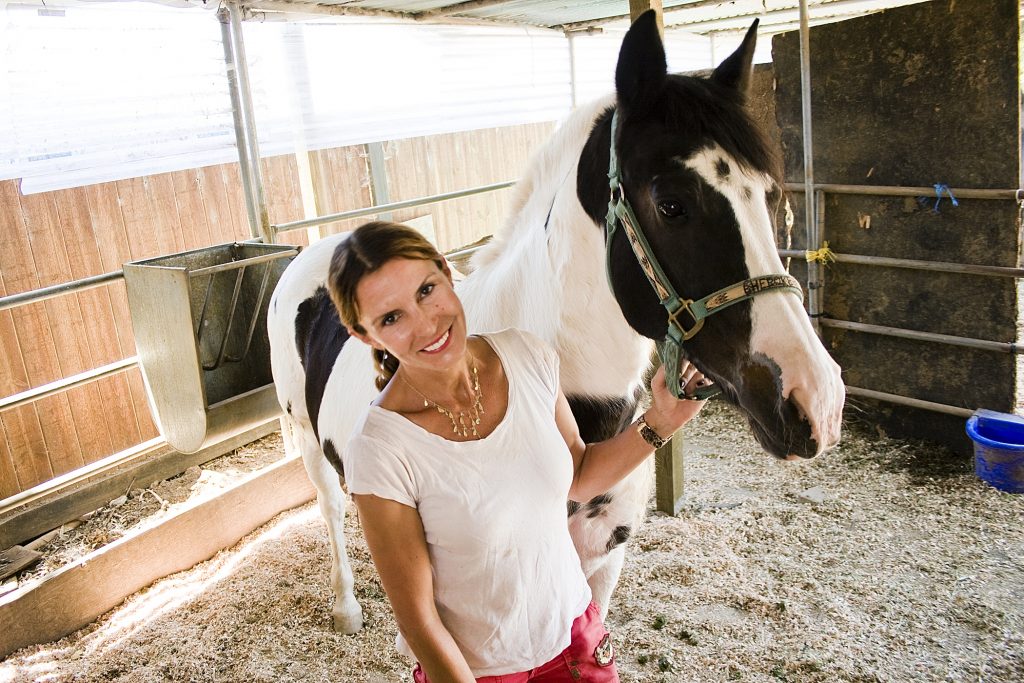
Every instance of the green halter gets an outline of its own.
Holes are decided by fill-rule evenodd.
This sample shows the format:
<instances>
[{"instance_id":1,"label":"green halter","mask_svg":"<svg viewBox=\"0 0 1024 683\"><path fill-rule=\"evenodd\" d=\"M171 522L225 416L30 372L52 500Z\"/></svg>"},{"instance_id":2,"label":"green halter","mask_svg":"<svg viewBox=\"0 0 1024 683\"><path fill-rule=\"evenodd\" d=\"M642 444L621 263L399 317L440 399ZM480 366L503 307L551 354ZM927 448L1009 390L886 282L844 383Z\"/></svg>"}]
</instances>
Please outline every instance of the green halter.
<instances>
[{"instance_id":1,"label":"green halter","mask_svg":"<svg viewBox=\"0 0 1024 683\"><path fill-rule=\"evenodd\" d=\"M625 195L622 185L615 147L618 118L617 110L612 116L609 172L610 198L606 221L606 262L609 284L611 286L611 243L617 229L621 225L640 265L668 314L668 327L665 338L657 344L659 356L665 368L668 387L675 397L702 400L719 393L721 389L716 385L701 388L688 396L679 382L681 351L683 344L701 330L706 318L734 304L773 290L789 291L803 298L799 281L787 274L771 274L747 279L719 290L698 300L684 299L677 294L654 253ZM687 315L693 322L688 329L680 319Z\"/></svg>"}]
</instances>

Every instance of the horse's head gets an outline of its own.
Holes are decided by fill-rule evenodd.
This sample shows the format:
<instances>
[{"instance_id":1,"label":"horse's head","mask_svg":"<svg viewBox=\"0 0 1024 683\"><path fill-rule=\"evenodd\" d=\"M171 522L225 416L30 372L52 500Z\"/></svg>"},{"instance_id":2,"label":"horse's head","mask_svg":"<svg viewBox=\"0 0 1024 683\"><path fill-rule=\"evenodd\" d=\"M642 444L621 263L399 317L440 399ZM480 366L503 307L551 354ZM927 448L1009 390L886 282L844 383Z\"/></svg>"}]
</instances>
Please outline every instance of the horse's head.
<instances>
[{"instance_id":1,"label":"horse's head","mask_svg":"<svg viewBox=\"0 0 1024 683\"><path fill-rule=\"evenodd\" d=\"M773 220L782 196L776 153L749 117L745 104L756 34L756 21L739 48L707 77L669 75L652 11L636 21L624 38L616 73L617 107L615 140L622 189L665 275L682 300L695 300L750 279L785 273L774 240ZM777 456L814 456L838 442L845 393L838 365L830 358L812 329L798 294L786 289L775 289L725 308L705 320L701 330L682 344L682 354L719 385L727 399L741 407L762 447ZM645 337L664 340L670 319L622 230L612 233L608 253L611 287L629 324ZM680 319L688 329L694 322L686 313ZM609 140L608 132L591 139Z\"/></svg>"}]
</instances>

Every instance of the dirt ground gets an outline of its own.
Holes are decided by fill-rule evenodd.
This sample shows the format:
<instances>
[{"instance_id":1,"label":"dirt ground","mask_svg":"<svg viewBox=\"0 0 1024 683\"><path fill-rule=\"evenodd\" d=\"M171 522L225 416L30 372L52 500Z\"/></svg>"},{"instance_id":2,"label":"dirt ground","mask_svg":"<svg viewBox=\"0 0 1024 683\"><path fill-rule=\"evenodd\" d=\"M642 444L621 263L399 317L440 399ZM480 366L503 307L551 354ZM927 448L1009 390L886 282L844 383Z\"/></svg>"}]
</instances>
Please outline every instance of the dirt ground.
<instances>
[{"instance_id":1,"label":"dirt ground","mask_svg":"<svg viewBox=\"0 0 1024 683\"><path fill-rule=\"evenodd\" d=\"M1024 497L998 492L974 478L969 462L933 448L891 440L859 425L850 425L837 451L803 463L775 462L760 451L737 416L725 405L712 405L686 430L686 500L678 518L653 513L630 542L630 554L608 618L622 681L790 681L1024 681ZM24 649L0 663L0 681L408 681L409 663L393 651L395 627L353 515L348 519L349 547L367 627L354 637L335 634L330 628L327 535L313 503L285 513L209 561L152 585L86 628L58 642ZM267 460L280 456L280 441L262 445Z\"/></svg>"}]
</instances>

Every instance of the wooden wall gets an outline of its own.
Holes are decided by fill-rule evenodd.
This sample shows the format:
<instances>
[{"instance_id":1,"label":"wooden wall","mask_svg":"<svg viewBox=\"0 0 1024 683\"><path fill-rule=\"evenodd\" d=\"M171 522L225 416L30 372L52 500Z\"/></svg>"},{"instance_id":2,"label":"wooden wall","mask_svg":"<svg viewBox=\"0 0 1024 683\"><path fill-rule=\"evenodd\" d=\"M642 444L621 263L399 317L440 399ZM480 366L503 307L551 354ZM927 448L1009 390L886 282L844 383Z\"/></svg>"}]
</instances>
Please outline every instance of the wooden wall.
<instances>
[{"instance_id":1,"label":"wooden wall","mask_svg":"<svg viewBox=\"0 0 1024 683\"><path fill-rule=\"evenodd\" d=\"M489 129L395 141L387 144L387 168L391 201L398 201L516 179L524 172L531 153L545 141L554 129L554 123L543 123L515 127L514 132L509 129ZM402 221L428 214L432 215L440 250L446 251L471 243L498 230L506 218L512 189L394 212L393 220Z\"/></svg>"},{"instance_id":2,"label":"wooden wall","mask_svg":"<svg viewBox=\"0 0 1024 683\"><path fill-rule=\"evenodd\" d=\"M0 297L121 269L121 263L250 237L237 163L221 165L24 196L16 180L0 181ZM158 435L148 405L139 369L133 369L0 414L0 500ZM108 285L0 312L0 396L7 396L136 354L123 280ZM516 178L523 170L529 154L550 134L553 124L537 124L390 142L387 146L390 197L394 201ZM395 221L432 213L440 245L445 250L493 233L503 219L508 191L395 213ZM321 212L334 212L371 205L370 185L363 145L312 152L310 164L318 170ZM297 161L291 155L264 159L263 171L271 222L278 223L304 218ZM307 245L306 230L283 232L278 242ZM353 228L366 218L325 226L325 234Z\"/></svg>"}]
</instances>

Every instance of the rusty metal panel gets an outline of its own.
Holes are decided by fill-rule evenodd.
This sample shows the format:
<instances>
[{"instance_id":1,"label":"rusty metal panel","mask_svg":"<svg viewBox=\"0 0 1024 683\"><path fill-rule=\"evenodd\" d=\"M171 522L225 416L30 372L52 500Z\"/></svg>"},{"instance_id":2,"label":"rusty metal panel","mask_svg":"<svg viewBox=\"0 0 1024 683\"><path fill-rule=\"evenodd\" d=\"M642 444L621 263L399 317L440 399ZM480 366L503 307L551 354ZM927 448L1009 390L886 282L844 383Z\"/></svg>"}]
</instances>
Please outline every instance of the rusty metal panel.
<instances>
[{"instance_id":1,"label":"rusty metal panel","mask_svg":"<svg viewBox=\"0 0 1024 683\"><path fill-rule=\"evenodd\" d=\"M1018 3L1014 0L982 0L969 4L940 0L812 29L810 38L815 182L857 185L1011 189L1019 183ZM960 200L957 207L946 192L915 198L828 195L825 201L823 236L835 252L946 262L1016 266L1019 246L1018 210L1014 200ZM1005 342L1015 341L1018 312L1015 279L939 273L836 263L826 270L824 314L833 318ZM1016 356L832 329L825 336L850 385L973 409L982 407L1009 412L1013 410ZM773 44L777 84L777 114L785 153L786 177L790 182L803 182L798 35L777 35ZM882 426L896 435L933 439L965 453L969 448L962 419L857 399ZM797 226L803 226L802 201L797 202Z\"/></svg>"}]
</instances>

